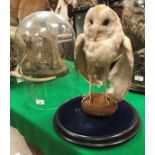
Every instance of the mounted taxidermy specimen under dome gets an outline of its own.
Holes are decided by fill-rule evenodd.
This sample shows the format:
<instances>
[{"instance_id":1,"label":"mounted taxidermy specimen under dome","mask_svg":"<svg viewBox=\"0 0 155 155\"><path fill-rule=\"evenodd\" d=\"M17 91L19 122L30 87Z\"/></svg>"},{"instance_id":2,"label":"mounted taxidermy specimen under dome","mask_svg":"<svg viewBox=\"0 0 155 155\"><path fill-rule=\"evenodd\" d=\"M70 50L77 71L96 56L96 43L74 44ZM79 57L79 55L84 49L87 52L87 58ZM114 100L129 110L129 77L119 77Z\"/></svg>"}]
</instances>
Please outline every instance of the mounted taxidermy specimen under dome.
<instances>
[{"instance_id":1,"label":"mounted taxidermy specimen under dome","mask_svg":"<svg viewBox=\"0 0 155 155\"><path fill-rule=\"evenodd\" d=\"M38 82L44 81L51 80L57 77L57 76L61 76L67 73L67 68L64 62L65 56L67 52L63 46L69 46L74 43L74 32L71 26L68 21L63 18L63 17L52 12L42 11L28 15L22 22L21 22L17 29L16 34L15 41L17 49L18 57L19 68L19 72L21 75L25 80Z\"/></svg>"}]
</instances>

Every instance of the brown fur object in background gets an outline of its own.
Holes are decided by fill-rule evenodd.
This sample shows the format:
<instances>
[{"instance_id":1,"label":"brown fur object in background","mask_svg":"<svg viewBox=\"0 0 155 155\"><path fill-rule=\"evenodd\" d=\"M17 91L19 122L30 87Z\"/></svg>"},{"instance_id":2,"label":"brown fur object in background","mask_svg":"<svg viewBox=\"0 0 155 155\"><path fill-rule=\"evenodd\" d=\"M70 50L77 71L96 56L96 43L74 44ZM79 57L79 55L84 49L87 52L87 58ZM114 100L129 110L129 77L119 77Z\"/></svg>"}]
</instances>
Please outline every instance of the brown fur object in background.
<instances>
[{"instance_id":1,"label":"brown fur object in background","mask_svg":"<svg viewBox=\"0 0 155 155\"><path fill-rule=\"evenodd\" d=\"M48 0L52 10L55 11L57 7L58 3L58 0Z\"/></svg>"},{"instance_id":2,"label":"brown fur object in background","mask_svg":"<svg viewBox=\"0 0 155 155\"><path fill-rule=\"evenodd\" d=\"M18 12L18 16L19 20L21 20L28 15L34 12L39 11L49 11L50 9L51 8L49 3L48 0L32 0L34 1L30 0L20 0L19 10Z\"/></svg>"},{"instance_id":3,"label":"brown fur object in background","mask_svg":"<svg viewBox=\"0 0 155 155\"><path fill-rule=\"evenodd\" d=\"M20 0L10 0L10 25L13 26L17 26L18 25L18 21L17 23L18 19L18 11Z\"/></svg>"},{"instance_id":4,"label":"brown fur object in background","mask_svg":"<svg viewBox=\"0 0 155 155\"><path fill-rule=\"evenodd\" d=\"M25 17L30 14L37 11L47 11L51 9L50 5L48 0L10 0L10 12L13 17L17 17L19 20L20 21Z\"/></svg>"}]
</instances>

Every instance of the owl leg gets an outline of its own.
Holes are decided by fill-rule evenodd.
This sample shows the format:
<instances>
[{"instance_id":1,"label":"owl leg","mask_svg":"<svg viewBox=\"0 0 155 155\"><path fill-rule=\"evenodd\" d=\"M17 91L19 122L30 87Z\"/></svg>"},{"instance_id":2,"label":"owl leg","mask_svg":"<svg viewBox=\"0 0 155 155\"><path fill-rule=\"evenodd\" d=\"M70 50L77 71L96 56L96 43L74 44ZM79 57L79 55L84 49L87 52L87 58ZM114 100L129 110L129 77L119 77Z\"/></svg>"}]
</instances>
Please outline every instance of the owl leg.
<instances>
[{"instance_id":1,"label":"owl leg","mask_svg":"<svg viewBox=\"0 0 155 155\"><path fill-rule=\"evenodd\" d=\"M102 75L102 82L106 92L107 88L107 82L109 74L109 64L106 65L105 64L103 69L102 69L100 74Z\"/></svg>"},{"instance_id":2,"label":"owl leg","mask_svg":"<svg viewBox=\"0 0 155 155\"><path fill-rule=\"evenodd\" d=\"M88 99L89 100L88 103L91 104L92 95L91 91L92 93L92 82L90 76L88 76L89 78L89 82L90 80L89 85L89 90L88 95L84 96L81 102L83 103L84 101Z\"/></svg>"},{"instance_id":3,"label":"owl leg","mask_svg":"<svg viewBox=\"0 0 155 155\"><path fill-rule=\"evenodd\" d=\"M92 82L90 80L89 87L89 103L91 103L92 96L91 91L92 93Z\"/></svg>"}]
</instances>

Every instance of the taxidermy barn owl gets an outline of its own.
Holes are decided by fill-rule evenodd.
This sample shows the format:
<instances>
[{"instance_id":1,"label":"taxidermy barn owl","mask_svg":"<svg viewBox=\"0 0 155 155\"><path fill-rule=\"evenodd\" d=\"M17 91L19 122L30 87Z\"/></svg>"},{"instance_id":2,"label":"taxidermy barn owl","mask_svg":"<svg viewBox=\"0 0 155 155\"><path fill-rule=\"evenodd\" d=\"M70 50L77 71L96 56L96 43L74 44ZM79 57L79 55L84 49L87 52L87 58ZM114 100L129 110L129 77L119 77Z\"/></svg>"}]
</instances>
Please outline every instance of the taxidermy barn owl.
<instances>
[{"instance_id":1,"label":"taxidermy barn owl","mask_svg":"<svg viewBox=\"0 0 155 155\"><path fill-rule=\"evenodd\" d=\"M79 71L88 81L90 85L89 90L89 100L91 104L91 98L92 94L91 93L92 85L98 85L103 84L107 88L107 81L109 77L110 83L110 88L106 89L105 88L105 92L107 99L109 95L115 96L119 101L122 100L129 88L132 75L133 63L134 63L132 49L130 41L124 34L120 20L118 16L112 9L105 5L97 5L93 7L87 12L84 23L84 33L79 35L77 38L75 46L75 50L74 54L76 66Z\"/></svg>"}]
</instances>

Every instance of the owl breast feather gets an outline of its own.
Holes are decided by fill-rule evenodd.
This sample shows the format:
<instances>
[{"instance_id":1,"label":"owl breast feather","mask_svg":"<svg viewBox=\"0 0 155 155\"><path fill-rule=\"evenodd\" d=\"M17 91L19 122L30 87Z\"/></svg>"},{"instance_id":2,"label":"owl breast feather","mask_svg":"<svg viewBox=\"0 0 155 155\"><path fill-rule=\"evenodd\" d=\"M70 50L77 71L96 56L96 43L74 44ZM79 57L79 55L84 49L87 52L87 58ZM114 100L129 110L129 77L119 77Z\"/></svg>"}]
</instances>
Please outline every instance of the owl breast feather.
<instances>
[{"instance_id":1,"label":"owl breast feather","mask_svg":"<svg viewBox=\"0 0 155 155\"><path fill-rule=\"evenodd\" d=\"M96 63L101 65L104 64L108 64L113 62L117 56L118 54L117 50L118 50L114 44L110 39L105 40L107 41L103 40L105 41L87 41L84 47L84 51L86 56L87 61L91 62L95 64L96 64Z\"/></svg>"}]
</instances>

